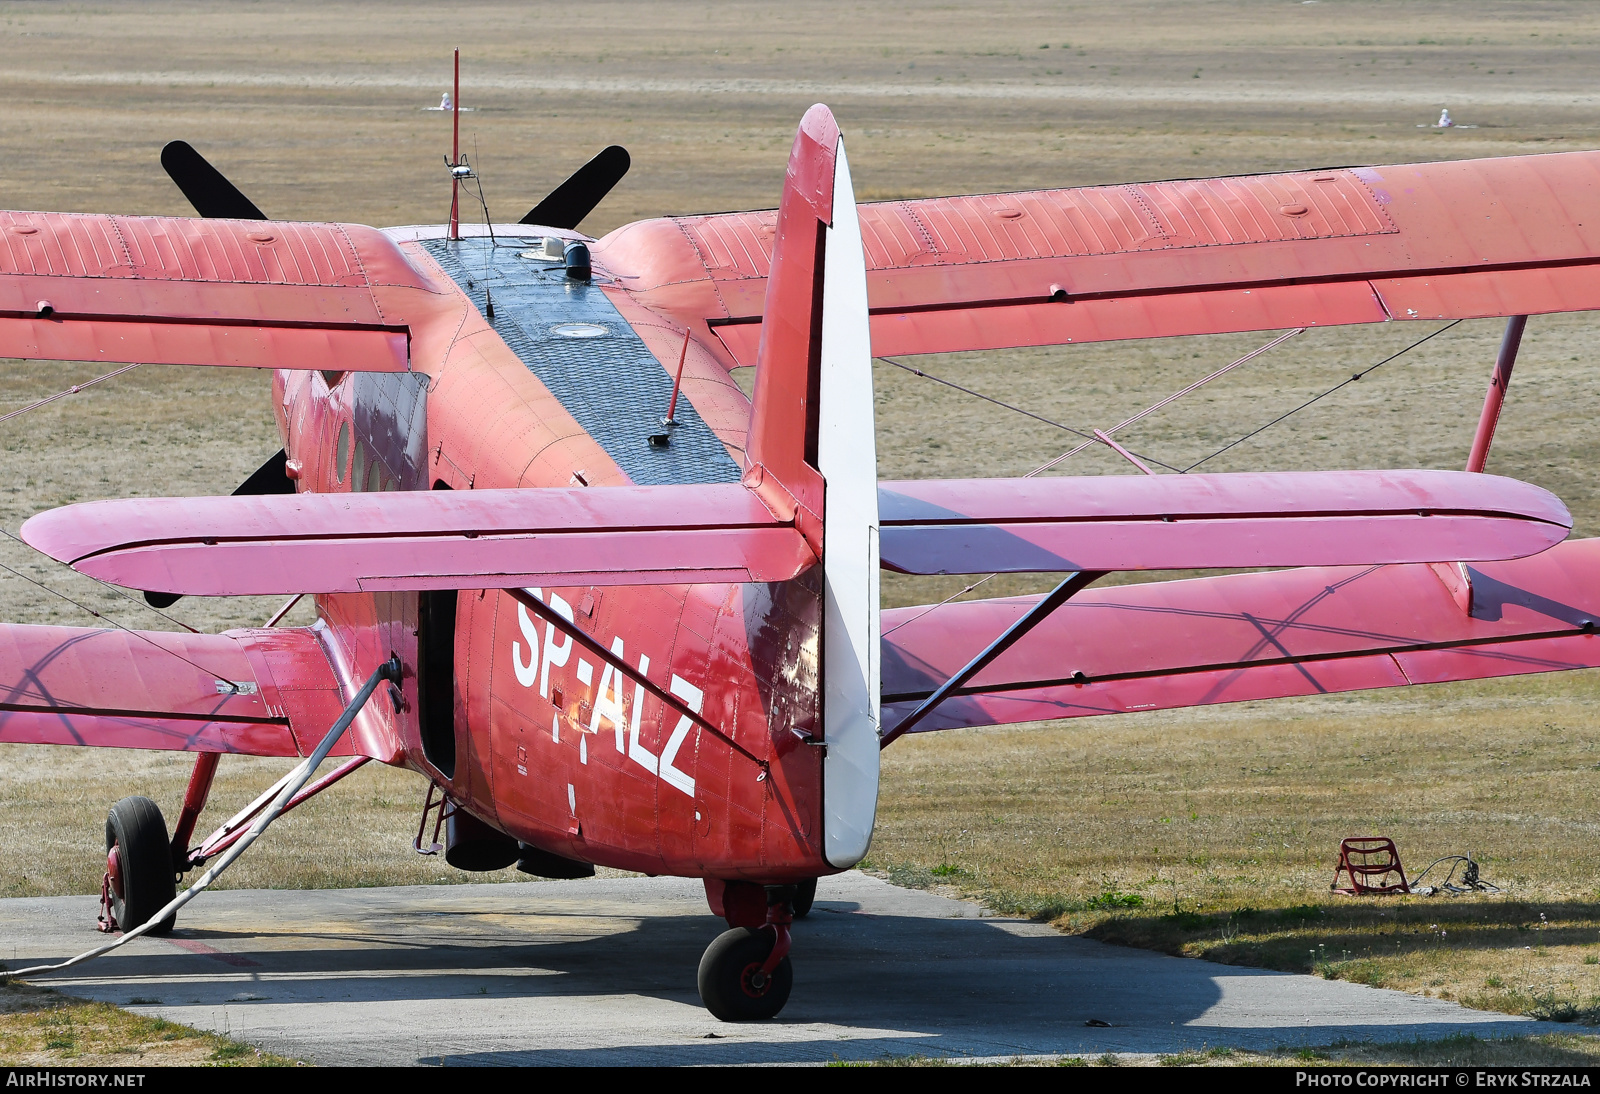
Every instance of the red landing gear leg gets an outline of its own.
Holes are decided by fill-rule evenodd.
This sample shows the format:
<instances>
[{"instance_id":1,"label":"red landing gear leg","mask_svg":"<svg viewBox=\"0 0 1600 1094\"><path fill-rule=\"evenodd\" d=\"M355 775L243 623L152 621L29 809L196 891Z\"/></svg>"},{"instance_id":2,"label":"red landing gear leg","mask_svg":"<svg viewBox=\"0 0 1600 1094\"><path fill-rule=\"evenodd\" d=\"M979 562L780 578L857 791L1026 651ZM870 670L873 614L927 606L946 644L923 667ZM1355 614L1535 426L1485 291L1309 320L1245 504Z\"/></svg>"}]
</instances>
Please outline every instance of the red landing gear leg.
<instances>
[{"instance_id":1,"label":"red landing gear leg","mask_svg":"<svg viewBox=\"0 0 1600 1094\"><path fill-rule=\"evenodd\" d=\"M194 832L198 818L206 803L220 757L220 753L199 753L186 790L182 809L174 829L171 841L171 856L175 872L184 874L190 867L189 842Z\"/></svg>"},{"instance_id":2,"label":"red landing gear leg","mask_svg":"<svg viewBox=\"0 0 1600 1094\"><path fill-rule=\"evenodd\" d=\"M712 1015L724 1021L747 1021L773 1018L783 1009L792 988L792 965L789 957L794 885L760 886L746 881L724 882L708 879L706 885L711 907L725 917L732 927L709 945L699 965L698 985L702 1001Z\"/></svg>"}]
</instances>

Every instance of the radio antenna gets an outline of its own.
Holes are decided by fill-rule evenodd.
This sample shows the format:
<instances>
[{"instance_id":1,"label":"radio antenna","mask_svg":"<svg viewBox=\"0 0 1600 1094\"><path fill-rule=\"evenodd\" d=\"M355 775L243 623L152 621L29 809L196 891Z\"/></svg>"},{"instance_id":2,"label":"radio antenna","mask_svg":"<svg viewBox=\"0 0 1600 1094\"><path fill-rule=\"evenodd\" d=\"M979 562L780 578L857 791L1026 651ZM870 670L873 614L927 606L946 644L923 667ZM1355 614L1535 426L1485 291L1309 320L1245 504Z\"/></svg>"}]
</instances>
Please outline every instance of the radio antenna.
<instances>
[{"instance_id":1,"label":"radio antenna","mask_svg":"<svg viewBox=\"0 0 1600 1094\"><path fill-rule=\"evenodd\" d=\"M453 94L451 102L453 137L451 162L452 194L449 221L449 239L459 240L459 185L460 177L458 173L460 162L459 129L460 95L460 72L459 47L454 52L454 71Z\"/></svg>"}]
</instances>

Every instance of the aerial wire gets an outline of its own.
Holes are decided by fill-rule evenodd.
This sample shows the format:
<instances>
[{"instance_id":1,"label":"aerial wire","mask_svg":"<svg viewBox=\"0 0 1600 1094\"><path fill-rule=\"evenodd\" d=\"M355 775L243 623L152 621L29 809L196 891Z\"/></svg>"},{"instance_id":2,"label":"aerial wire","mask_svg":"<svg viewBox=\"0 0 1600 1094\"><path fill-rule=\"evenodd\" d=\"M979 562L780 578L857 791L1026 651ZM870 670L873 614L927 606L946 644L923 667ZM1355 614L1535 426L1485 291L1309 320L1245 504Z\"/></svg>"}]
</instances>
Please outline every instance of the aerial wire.
<instances>
[{"instance_id":1,"label":"aerial wire","mask_svg":"<svg viewBox=\"0 0 1600 1094\"><path fill-rule=\"evenodd\" d=\"M107 374L95 378L29 404L0 416L0 424L4 422L55 401L66 396L76 394L89 387L123 374L139 367L139 363L133 363Z\"/></svg>"},{"instance_id":2,"label":"aerial wire","mask_svg":"<svg viewBox=\"0 0 1600 1094\"><path fill-rule=\"evenodd\" d=\"M966 394L1080 437L1091 443L1099 443L1092 435L1059 422L929 373L888 357L879 357L885 362L919 377L928 379ZM1140 453L1135 453L1148 461L1175 472L1180 469Z\"/></svg>"},{"instance_id":3,"label":"aerial wire","mask_svg":"<svg viewBox=\"0 0 1600 1094\"><path fill-rule=\"evenodd\" d=\"M1306 328L1302 327L1289 331L1139 412L1105 432L1109 436L1141 420L1147 416L1283 343L1289 339L1305 332ZM1098 438L1092 437L1071 450L1028 473L1027 477L1033 477L1099 442Z\"/></svg>"}]
</instances>

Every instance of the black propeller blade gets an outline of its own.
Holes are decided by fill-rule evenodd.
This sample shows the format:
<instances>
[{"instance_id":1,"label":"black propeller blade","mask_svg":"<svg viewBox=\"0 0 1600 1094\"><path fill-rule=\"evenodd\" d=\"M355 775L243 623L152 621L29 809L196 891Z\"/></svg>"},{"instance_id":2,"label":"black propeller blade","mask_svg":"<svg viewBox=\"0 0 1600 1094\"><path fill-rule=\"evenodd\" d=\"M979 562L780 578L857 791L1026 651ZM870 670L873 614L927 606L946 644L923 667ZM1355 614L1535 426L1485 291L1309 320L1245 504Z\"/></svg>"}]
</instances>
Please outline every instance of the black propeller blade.
<instances>
[{"instance_id":1,"label":"black propeller blade","mask_svg":"<svg viewBox=\"0 0 1600 1094\"><path fill-rule=\"evenodd\" d=\"M161 164L201 217L208 218L266 221L268 217L187 142L179 140L166 144L161 153Z\"/></svg>"},{"instance_id":2,"label":"black propeller blade","mask_svg":"<svg viewBox=\"0 0 1600 1094\"><path fill-rule=\"evenodd\" d=\"M232 492L233 496L291 494L295 492L295 483L287 475L287 450L280 449L277 453L270 457L243 483ZM172 605L182 598L181 594L160 593L145 591L143 595L147 603L158 609L163 609Z\"/></svg>"},{"instance_id":3,"label":"black propeller blade","mask_svg":"<svg viewBox=\"0 0 1600 1094\"><path fill-rule=\"evenodd\" d=\"M560 185L521 219L520 223L542 225L562 229L574 229L598 205L626 174L632 160L625 148L613 145L603 150Z\"/></svg>"}]
</instances>

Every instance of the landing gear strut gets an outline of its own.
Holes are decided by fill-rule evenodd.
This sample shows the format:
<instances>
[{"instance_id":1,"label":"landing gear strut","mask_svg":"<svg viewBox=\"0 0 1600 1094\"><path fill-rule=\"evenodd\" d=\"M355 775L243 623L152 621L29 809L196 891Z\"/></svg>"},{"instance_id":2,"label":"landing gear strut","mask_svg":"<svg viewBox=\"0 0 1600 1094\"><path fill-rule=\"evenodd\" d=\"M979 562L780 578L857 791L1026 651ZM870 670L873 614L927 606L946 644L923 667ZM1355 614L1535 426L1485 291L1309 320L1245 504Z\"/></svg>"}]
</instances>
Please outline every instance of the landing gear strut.
<instances>
[{"instance_id":1,"label":"landing gear strut","mask_svg":"<svg viewBox=\"0 0 1600 1094\"><path fill-rule=\"evenodd\" d=\"M698 986L703 1003L713 1016L723 1021L744 1021L768 1019L776 1016L785 1004L792 988L793 970L788 954L788 931L785 925L780 936L768 928L734 928L720 935L706 950L699 965Z\"/></svg>"},{"instance_id":2,"label":"landing gear strut","mask_svg":"<svg viewBox=\"0 0 1600 1094\"><path fill-rule=\"evenodd\" d=\"M713 1016L723 1021L748 1021L774 1018L786 1003L792 987L793 973L789 956L790 932L797 887L793 885L757 886L747 882L707 882L708 897L716 886L714 910L720 910L732 928L717 937L705 951L698 969L698 986L703 1003ZM758 910L763 894L765 907L764 924Z\"/></svg>"},{"instance_id":3,"label":"landing gear strut","mask_svg":"<svg viewBox=\"0 0 1600 1094\"><path fill-rule=\"evenodd\" d=\"M130 795L111 807L106 823L107 869L102 888L102 910L98 924L102 931L129 931L141 925L176 897L175 875L166 826L158 806L148 798ZM166 934L174 926L175 916L170 916L150 933Z\"/></svg>"}]
</instances>

